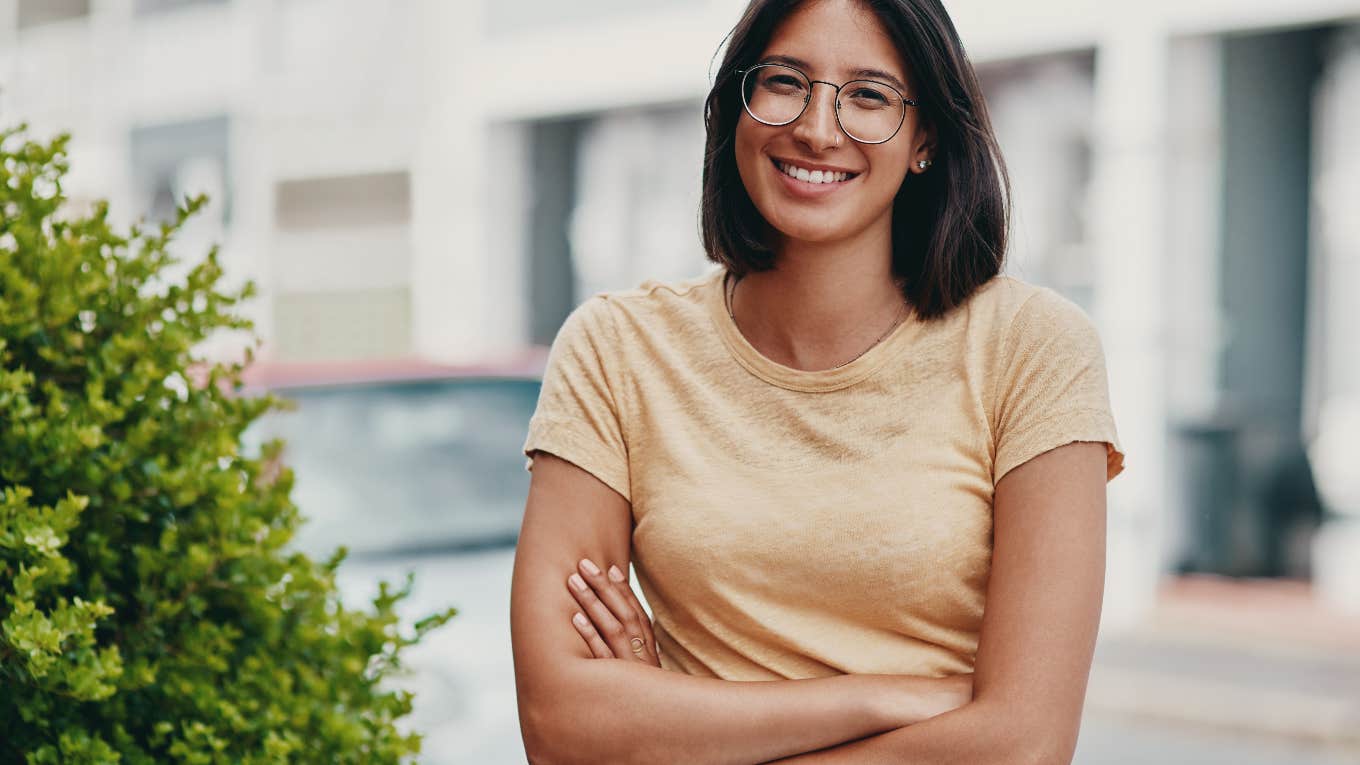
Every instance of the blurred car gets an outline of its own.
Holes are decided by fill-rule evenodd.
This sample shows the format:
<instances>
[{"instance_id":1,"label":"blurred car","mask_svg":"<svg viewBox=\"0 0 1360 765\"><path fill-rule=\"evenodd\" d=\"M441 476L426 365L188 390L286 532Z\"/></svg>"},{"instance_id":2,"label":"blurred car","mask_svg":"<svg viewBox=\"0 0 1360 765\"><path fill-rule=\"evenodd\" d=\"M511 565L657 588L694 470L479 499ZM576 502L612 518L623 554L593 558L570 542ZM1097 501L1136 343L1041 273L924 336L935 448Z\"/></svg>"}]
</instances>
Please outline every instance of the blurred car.
<instances>
[{"instance_id":1,"label":"blurred car","mask_svg":"<svg viewBox=\"0 0 1360 765\"><path fill-rule=\"evenodd\" d=\"M514 550L530 479L520 449L538 397L542 356L518 364L475 368L454 368L415 362L280 365L255 364L245 374L246 393L268 391L297 403L296 411L267 413L243 437L251 450L273 437L286 441L282 461L296 472L292 497L306 519L294 546L322 560L343 544L351 552L336 574L341 596L348 608L364 607L376 593L380 579L399 586L414 571L414 588L399 610L405 625L452 604L459 613L404 656L410 674L397 683L415 693L413 712L402 724L424 734L421 761L435 765L525 763L518 722L509 627L509 599Z\"/></svg>"}]
</instances>

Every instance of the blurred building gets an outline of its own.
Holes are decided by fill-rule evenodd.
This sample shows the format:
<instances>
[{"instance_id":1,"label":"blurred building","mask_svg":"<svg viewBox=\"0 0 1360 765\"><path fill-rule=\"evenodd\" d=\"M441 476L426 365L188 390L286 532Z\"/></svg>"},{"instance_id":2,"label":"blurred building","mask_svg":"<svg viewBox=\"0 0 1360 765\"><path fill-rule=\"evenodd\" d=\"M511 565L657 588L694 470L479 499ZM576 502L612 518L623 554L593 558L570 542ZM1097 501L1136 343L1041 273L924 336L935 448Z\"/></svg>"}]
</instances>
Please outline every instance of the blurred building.
<instances>
[{"instance_id":1,"label":"blurred building","mask_svg":"<svg viewBox=\"0 0 1360 765\"><path fill-rule=\"evenodd\" d=\"M701 103L721 40L744 4L738 0L592 0L497 3L480 0L0 0L0 124L28 120L39 134L73 131L71 195L111 198L117 217L165 217L184 193L207 190L215 202L185 237L190 248L220 241L232 277L256 279L262 293L252 310L273 358L284 360L418 356L440 361L483 361L549 342L569 309L592 292L696 274L708 267L697 242L697 209L703 136ZM1338 603L1360 604L1360 554L1360 451L1348 436L1360 423L1359 311L1347 293L1360 287L1360 149L1360 0L1099 3L956 0L947 3L979 68L1013 178L1017 213L1010 273L1059 290L1086 308L1100 327L1129 470L1110 486L1110 550L1106 618L1125 623L1145 612L1164 573L1198 571L1241 576L1315 577Z\"/></svg>"}]
</instances>

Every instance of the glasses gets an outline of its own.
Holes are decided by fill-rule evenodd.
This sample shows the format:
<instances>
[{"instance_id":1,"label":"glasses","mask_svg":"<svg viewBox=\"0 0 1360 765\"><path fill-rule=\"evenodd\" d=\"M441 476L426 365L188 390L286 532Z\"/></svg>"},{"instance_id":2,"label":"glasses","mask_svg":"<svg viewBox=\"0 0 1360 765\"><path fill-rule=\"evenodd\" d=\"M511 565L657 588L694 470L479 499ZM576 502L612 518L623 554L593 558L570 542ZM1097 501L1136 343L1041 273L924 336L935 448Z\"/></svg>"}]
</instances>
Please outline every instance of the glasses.
<instances>
[{"instance_id":1,"label":"glasses","mask_svg":"<svg viewBox=\"0 0 1360 765\"><path fill-rule=\"evenodd\" d=\"M917 101L905 98L895 88L875 80L854 80L839 86L829 82L811 79L799 69L783 64L767 63L736 71L742 74L742 94L745 110L756 121L766 125L779 126L790 124L802 115L811 99L811 90L814 83L827 84L835 89L835 116L840 129L853 140L867 144L883 144L896 135L904 121L906 106L918 107Z\"/></svg>"}]
</instances>

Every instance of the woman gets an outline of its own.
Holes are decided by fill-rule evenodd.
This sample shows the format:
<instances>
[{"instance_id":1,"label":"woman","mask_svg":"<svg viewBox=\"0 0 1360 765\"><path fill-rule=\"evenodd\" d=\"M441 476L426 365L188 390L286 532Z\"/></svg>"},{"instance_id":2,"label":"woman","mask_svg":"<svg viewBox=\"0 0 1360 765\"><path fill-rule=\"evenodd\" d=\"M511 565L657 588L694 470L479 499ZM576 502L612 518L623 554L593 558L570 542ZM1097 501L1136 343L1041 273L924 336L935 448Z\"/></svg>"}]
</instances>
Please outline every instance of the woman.
<instances>
[{"instance_id":1,"label":"woman","mask_svg":"<svg viewBox=\"0 0 1360 765\"><path fill-rule=\"evenodd\" d=\"M698 279L598 294L573 311L554 343L525 448L533 474L512 585L512 630L522 731L531 762L961 762L1068 762L1072 758L1100 611L1104 563L1105 483L1122 469L1099 340L1084 312L1054 292L999 275L1006 242L1006 179L975 78L947 14L936 0L755 2L735 28L709 98L702 220L707 256L723 267ZM631 563L655 616L651 625L624 575Z\"/></svg>"}]
</instances>

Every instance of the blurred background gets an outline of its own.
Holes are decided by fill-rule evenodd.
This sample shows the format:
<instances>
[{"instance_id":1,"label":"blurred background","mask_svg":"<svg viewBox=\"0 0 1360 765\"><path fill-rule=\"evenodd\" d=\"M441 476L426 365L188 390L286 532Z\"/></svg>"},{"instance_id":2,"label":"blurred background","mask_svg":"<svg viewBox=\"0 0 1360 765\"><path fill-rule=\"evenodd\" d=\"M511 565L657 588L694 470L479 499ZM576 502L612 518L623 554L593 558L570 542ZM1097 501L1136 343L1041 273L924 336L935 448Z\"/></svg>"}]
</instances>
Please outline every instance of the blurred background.
<instances>
[{"instance_id":1,"label":"blurred background","mask_svg":"<svg viewBox=\"0 0 1360 765\"><path fill-rule=\"evenodd\" d=\"M357 602L382 578L418 572L412 615L453 603L461 614L419 649L411 678L428 763L522 763L508 631L509 578L528 480L520 451L548 345L569 310L592 293L708 271L696 234L705 96L718 47L745 4L739 0L0 0L0 125L27 121L38 137L71 131L68 195L77 206L109 198L115 220L167 219L183 195L206 191L213 201L180 238L180 255L193 260L219 241L230 281L255 280L261 295L247 309L266 341L249 383L299 401L298 410L270 416L248 438L285 437L306 525L298 545L323 556L340 543L353 550L342 584ZM1141 3L946 1L980 74L1013 181L1016 213L1008 273L1056 289L1088 310L1102 334L1127 471L1109 486L1109 558L1104 616L1077 763L1360 763L1360 446L1360 339L1360 0L1145 0ZM202 350L216 359L239 356L243 338L222 335Z\"/></svg>"}]
</instances>

